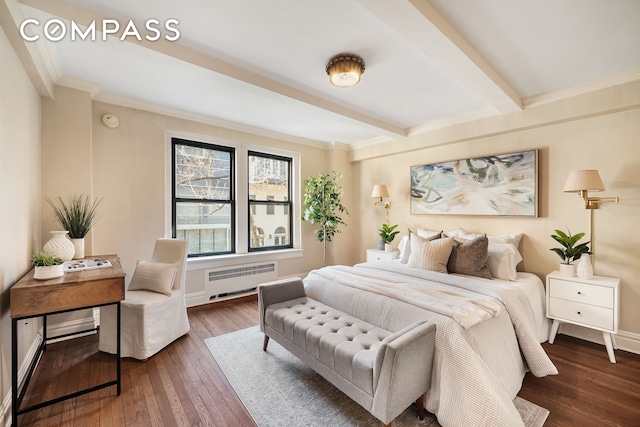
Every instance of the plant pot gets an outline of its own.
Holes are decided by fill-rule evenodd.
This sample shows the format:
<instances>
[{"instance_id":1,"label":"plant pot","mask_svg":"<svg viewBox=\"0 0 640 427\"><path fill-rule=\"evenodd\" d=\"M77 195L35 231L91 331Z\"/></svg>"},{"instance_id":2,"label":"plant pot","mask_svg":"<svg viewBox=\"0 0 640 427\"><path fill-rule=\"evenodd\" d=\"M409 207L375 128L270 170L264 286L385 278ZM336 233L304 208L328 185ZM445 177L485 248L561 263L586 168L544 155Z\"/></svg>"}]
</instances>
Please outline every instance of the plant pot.
<instances>
[{"instance_id":1,"label":"plant pot","mask_svg":"<svg viewBox=\"0 0 640 427\"><path fill-rule=\"evenodd\" d=\"M64 275L64 269L62 264L58 265L48 266L36 266L34 273L34 279L41 280L46 280L55 278L60 277Z\"/></svg>"},{"instance_id":2,"label":"plant pot","mask_svg":"<svg viewBox=\"0 0 640 427\"><path fill-rule=\"evenodd\" d=\"M83 238L72 238L71 241L74 246L75 250L75 252L73 256L73 259L82 259L85 257L84 250L84 245L85 239Z\"/></svg>"},{"instance_id":3,"label":"plant pot","mask_svg":"<svg viewBox=\"0 0 640 427\"><path fill-rule=\"evenodd\" d=\"M385 243L384 248L385 252L392 252L393 250L392 244L390 243Z\"/></svg>"},{"instance_id":4,"label":"plant pot","mask_svg":"<svg viewBox=\"0 0 640 427\"><path fill-rule=\"evenodd\" d=\"M560 275L570 277L574 277L575 275L576 270L576 266L572 264L566 264L562 263L560 264L559 265L559 269Z\"/></svg>"},{"instance_id":5,"label":"plant pot","mask_svg":"<svg viewBox=\"0 0 640 427\"><path fill-rule=\"evenodd\" d=\"M72 259L75 253L75 248L72 242L67 237L68 231L50 231L52 238L43 245L42 252L58 256L60 258L64 261L68 261Z\"/></svg>"}]
</instances>

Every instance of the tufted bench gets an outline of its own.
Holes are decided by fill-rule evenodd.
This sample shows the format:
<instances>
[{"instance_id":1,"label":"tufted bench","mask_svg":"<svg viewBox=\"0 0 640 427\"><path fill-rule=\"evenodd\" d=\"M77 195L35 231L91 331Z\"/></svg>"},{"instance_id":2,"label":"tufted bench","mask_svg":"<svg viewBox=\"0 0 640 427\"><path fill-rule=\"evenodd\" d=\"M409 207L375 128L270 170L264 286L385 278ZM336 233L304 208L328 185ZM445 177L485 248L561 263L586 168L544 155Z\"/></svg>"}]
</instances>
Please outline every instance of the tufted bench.
<instances>
[{"instance_id":1,"label":"tufted bench","mask_svg":"<svg viewBox=\"0 0 640 427\"><path fill-rule=\"evenodd\" d=\"M260 285L258 289L260 312L260 326L265 335L263 350L267 350L269 337L275 340L380 420L386 426L416 400L420 420L424 417L424 395L430 384L430 368L433 355L435 326L427 322L419 322L393 333L344 313L305 296L303 280L296 278Z\"/></svg>"}]
</instances>

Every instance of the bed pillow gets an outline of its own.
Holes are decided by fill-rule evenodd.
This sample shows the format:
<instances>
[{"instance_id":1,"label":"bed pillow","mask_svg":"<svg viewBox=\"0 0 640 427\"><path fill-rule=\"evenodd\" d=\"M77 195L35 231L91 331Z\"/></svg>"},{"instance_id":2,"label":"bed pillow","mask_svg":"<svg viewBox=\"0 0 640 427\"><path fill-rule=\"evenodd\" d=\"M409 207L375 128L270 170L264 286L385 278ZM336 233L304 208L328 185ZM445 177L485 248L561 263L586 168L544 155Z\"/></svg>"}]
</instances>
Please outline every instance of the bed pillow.
<instances>
[{"instance_id":1,"label":"bed pillow","mask_svg":"<svg viewBox=\"0 0 640 427\"><path fill-rule=\"evenodd\" d=\"M517 233L515 234L509 234L492 236L488 236L489 242L492 243L505 243L514 245L517 249L523 236L523 233Z\"/></svg>"},{"instance_id":2,"label":"bed pillow","mask_svg":"<svg viewBox=\"0 0 640 427\"><path fill-rule=\"evenodd\" d=\"M407 265L409 257L411 253L411 238L412 234L415 235L409 228L408 230L408 235L403 237L404 243L402 247L399 244L400 256L400 262ZM441 232L434 232L428 231L423 229L418 229L417 235L428 240L433 240L441 238ZM421 231L425 234L421 236ZM402 245L402 239L401 242Z\"/></svg>"},{"instance_id":3,"label":"bed pillow","mask_svg":"<svg viewBox=\"0 0 640 427\"><path fill-rule=\"evenodd\" d=\"M516 268L518 263L522 261L522 257L515 245L508 243L494 243L490 241L488 247L488 265L491 275L495 278L506 280L517 280L517 272Z\"/></svg>"},{"instance_id":4,"label":"bed pillow","mask_svg":"<svg viewBox=\"0 0 640 427\"><path fill-rule=\"evenodd\" d=\"M411 252L407 264L408 267L425 269L447 274L447 264L452 250L454 238L442 238L431 240L426 239L414 234L411 237Z\"/></svg>"},{"instance_id":5,"label":"bed pillow","mask_svg":"<svg viewBox=\"0 0 640 427\"><path fill-rule=\"evenodd\" d=\"M452 250L447 265L448 272L480 277L490 279L492 278L488 265L488 249L489 241L486 235L470 240L462 241L458 240L454 240Z\"/></svg>"},{"instance_id":6,"label":"bed pillow","mask_svg":"<svg viewBox=\"0 0 640 427\"><path fill-rule=\"evenodd\" d=\"M144 290L151 291L171 296L174 281L178 266L172 263L163 263L143 261L142 260L137 262L136 268L129 286L128 290Z\"/></svg>"}]
</instances>

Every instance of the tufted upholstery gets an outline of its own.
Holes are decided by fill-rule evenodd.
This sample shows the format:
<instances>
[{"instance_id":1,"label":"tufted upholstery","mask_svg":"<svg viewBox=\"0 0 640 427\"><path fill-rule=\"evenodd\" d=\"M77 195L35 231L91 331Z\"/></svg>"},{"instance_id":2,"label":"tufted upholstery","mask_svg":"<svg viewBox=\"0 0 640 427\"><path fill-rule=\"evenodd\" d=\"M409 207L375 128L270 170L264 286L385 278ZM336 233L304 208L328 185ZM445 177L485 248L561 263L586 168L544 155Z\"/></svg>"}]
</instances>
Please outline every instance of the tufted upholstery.
<instances>
[{"instance_id":1,"label":"tufted upholstery","mask_svg":"<svg viewBox=\"0 0 640 427\"><path fill-rule=\"evenodd\" d=\"M381 347L381 341L392 333L367 323L306 297L302 297L267 307L264 320L273 328L309 354L314 357L369 394L374 394L374 363Z\"/></svg>"},{"instance_id":2,"label":"tufted upholstery","mask_svg":"<svg viewBox=\"0 0 640 427\"><path fill-rule=\"evenodd\" d=\"M431 380L431 366L434 350L435 325L426 321L419 321L392 332L326 305L306 296L304 285L300 278L292 278L260 285L258 289L259 314L261 331L265 333L264 351L271 337L386 425L416 400L419 418L424 415L424 396ZM375 318L369 318L369 322L376 322Z\"/></svg>"}]
</instances>

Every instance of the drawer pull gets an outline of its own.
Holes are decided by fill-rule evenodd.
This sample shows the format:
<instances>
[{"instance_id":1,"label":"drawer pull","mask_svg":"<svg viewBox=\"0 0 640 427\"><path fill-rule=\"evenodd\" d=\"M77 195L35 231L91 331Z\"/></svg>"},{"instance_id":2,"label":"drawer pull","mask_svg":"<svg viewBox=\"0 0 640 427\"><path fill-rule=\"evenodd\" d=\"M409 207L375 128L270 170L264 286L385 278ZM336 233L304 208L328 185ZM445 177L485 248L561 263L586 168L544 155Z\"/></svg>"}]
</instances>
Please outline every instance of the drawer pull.
<instances>
[{"instance_id":1,"label":"drawer pull","mask_svg":"<svg viewBox=\"0 0 640 427\"><path fill-rule=\"evenodd\" d=\"M576 313L579 315L581 315L581 312L579 311Z\"/></svg>"},{"instance_id":2,"label":"drawer pull","mask_svg":"<svg viewBox=\"0 0 640 427\"><path fill-rule=\"evenodd\" d=\"M578 291L577 294L580 295L582 294L581 291Z\"/></svg>"}]
</instances>

